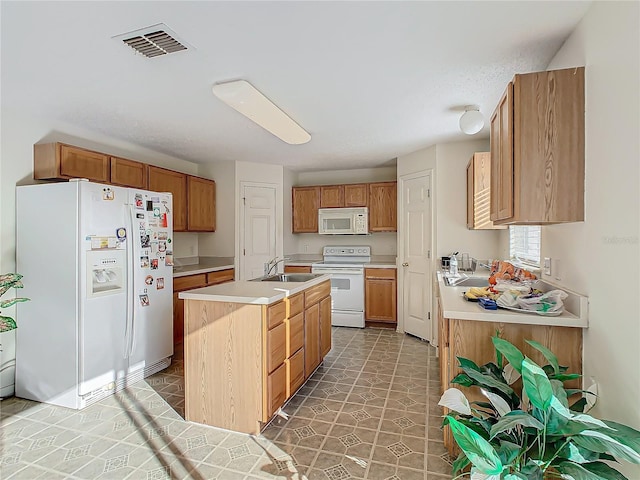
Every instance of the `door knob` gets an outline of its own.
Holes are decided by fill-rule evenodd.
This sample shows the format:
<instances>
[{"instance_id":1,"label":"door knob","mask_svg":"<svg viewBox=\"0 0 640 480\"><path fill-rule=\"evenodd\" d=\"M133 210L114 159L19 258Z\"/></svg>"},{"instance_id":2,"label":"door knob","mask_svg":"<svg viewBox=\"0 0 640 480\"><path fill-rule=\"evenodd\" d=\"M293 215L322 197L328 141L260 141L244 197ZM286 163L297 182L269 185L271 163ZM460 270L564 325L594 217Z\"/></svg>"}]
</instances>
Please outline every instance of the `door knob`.
<instances>
[{"instance_id":1,"label":"door knob","mask_svg":"<svg viewBox=\"0 0 640 480\"><path fill-rule=\"evenodd\" d=\"M406 267L410 265L406 262L401 265L404 267Z\"/></svg>"}]
</instances>

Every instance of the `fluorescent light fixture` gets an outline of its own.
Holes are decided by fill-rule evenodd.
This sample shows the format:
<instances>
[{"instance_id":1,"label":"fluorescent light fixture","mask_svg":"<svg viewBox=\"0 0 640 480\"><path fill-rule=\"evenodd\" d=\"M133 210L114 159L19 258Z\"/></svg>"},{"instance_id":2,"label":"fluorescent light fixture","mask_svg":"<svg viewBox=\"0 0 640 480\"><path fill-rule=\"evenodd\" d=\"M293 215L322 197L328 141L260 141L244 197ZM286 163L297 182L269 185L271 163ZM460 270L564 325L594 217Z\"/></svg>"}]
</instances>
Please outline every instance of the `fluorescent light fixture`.
<instances>
[{"instance_id":1,"label":"fluorescent light fixture","mask_svg":"<svg viewBox=\"0 0 640 480\"><path fill-rule=\"evenodd\" d=\"M470 105L465 107L465 111L461 117L459 123L461 131L468 135L473 135L479 132L484 126L485 121L483 116L481 112L479 111L479 107L475 105Z\"/></svg>"},{"instance_id":2,"label":"fluorescent light fixture","mask_svg":"<svg viewBox=\"0 0 640 480\"><path fill-rule=\"evenodd\" d=\"M248 82L243 80L214 84L212 88L214 94L224 102L248 118L286 143L295 145L307 143L311 138L310 134L302 128L279 108Z\"/></svg>"}]
</instances>

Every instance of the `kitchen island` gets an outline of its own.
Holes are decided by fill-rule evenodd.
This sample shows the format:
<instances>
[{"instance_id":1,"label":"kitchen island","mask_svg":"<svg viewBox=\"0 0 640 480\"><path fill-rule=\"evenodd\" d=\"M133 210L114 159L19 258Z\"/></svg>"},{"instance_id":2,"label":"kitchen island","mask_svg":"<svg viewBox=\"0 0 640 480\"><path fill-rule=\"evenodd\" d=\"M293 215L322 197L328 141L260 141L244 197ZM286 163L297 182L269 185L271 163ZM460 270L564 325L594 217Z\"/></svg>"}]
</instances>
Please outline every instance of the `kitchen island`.
<instances>
[{"instance_id":1,"label":"kitchen island","mask_svg":"<svg viewBox=\"0 0 640 480\"><path fill-rule=\"evenodd\" d=\"M178 295L185 301L184 367L185 373L185 419L191 421L245 433L258 434L278 410L304 383L320 364L331 348L331 303L329 275L319 275L305 282L277 282L239 281L182 292Z\"/></svg>"},{"instance_id":2,"label":"kitchen island","mask_svg":"<svg viewBox=\"0 0 640 480\"><path fill-rule=\"evenodd\" d=\"M535 340L550 349L557 355L560 365L568 366L570 373L582 374L582 329L588 327L588 298L566 290L569 296L564 300L565 310L560 316L546 316L533 313L525 313L508 310L484 310L478 303L466 301L462 295L469 287L459 286L445 286L442 274L438 271L436 283L438 330L438 350L440 362L441 391L454 387L461 389L470 401L486 401L477 388L471 389L450 383L462 371L458 366L458 357L468 358L479 365L495 361L495 352L491 338L497 334L515 345L526 355L540 365L548 363L539 352L527 344L524 340ZM448 426L444 430L444 442L451 456L456 456L458 451ZM533 287L546 291L558 288L549 283L540 281ZM581 388L580 379L566 383L574 388ZM521 379L514 386L516 390L521 389Z\"/></svg>"}]
</instances>

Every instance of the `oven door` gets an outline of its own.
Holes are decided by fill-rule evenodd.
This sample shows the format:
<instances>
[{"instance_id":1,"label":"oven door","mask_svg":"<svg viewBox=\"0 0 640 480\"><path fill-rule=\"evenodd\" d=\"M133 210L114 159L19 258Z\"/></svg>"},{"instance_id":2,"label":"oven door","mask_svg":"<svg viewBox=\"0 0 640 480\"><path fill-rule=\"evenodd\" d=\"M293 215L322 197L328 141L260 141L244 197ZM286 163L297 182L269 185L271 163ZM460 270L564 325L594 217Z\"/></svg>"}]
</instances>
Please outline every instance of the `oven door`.
<instances>
[{"instance_id":1,"label":"oven door","mask_svg":"<svg viewBox=\"0 0 640 480\"><path fill-rule=\"evenodd\" d=\"M328 266L312 265L312 273L330 274L331 286L332 311L343 311L364 312L364 269L355 267L346 267L342 268L338 267Z\"/></svg>"}]
</instances>

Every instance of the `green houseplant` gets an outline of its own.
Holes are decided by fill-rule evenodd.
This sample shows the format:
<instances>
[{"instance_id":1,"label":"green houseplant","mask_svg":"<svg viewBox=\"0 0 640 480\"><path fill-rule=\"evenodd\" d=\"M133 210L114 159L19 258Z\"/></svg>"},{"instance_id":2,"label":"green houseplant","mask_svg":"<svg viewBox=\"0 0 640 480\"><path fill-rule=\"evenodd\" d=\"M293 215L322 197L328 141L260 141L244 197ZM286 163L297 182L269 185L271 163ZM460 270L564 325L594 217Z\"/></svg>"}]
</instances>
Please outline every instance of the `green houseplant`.
<instances>
[{"instance_id":1,"label":"green houseplant","mask_svg":"<svg viewBox=\"0 0 640 480\"><path fill-rule=\"evenodd\" d=\"M444 419L443 425L449 425L454 439L462 451L453 464L453 473L456 478L470 476L472 480L536 480L560 478L572 480L626 479L624 475L604 461L624 460L640 464L640 431L618 423L597 419L584 413L591 392L565 387L565 382L581 376L567 372L567 367L559 366L557 356L544 346L534 341L526 341L544 356L548 363L541 368L511 343L496 336L492 338L496 353L496 361L480 366L466 358L458 357L461 373L451 382L467 387L479 387L487 401L469 401L461 390L453 387L445 391L439 403L451 411ZM511 385L521 377L523 387L522 399Z\"/></svg>"},{"instance_id":2,"label":"green houseplant","mask_svg":"<svg viewBox=\"0 0 640 480\"><path fill-rule=\"evenodd\" d=\"M16 322L11 316L0 315L0 349L1 353L0 358L0 399L14 394L15 363ZM0 297L6 293L9 289L24 287L21 281L22 275L14 273L0 275ZM0 301L0 308L7 308L19 302L27 301L29 299L18 297Z\"/></svg>"},{"instance_id":3,"label":"green houseplant","mask_svg":"<svg viewBox=\"0 0 640 480\"><path fill-rule=\"evenodd\" d=\"M0 274L0 297L6 293L10 288L23 288L23 285L21 281L22 275L16 273ZM13 330L17 328L15 320L11 317L0 315L0 332L5 332ZM28 301L28 298L23 298L17 297L11 299L0 301L0 308L7 308L17 303Z\"/></svg>"}]
</instances>

